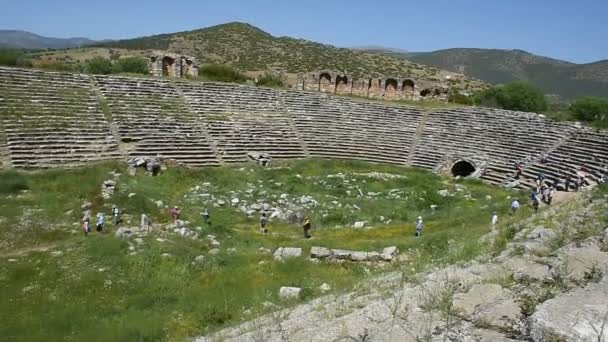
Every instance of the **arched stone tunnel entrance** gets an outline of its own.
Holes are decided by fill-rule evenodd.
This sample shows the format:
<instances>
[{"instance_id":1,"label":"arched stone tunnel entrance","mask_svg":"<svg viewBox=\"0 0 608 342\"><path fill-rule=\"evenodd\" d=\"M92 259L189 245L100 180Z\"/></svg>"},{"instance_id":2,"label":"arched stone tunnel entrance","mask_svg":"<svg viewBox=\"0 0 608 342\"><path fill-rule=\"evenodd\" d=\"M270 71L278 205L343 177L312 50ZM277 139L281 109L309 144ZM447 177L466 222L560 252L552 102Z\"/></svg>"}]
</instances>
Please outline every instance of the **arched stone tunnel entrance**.
<instances>
[{"instance_id":1,"label":"arched stone tunnel entrance","mask_svg":"<svg viewBox=\"0 0 608 342\"><path fill-rule=\"evenodd\" d=\"M468 161L464 160L459 160L453 164L451 168L451 170L452 176L456 177L460 176L461 177L465 177L469 176L475 172L476 168L474 164Z\"/></svg>"}]
</instances>

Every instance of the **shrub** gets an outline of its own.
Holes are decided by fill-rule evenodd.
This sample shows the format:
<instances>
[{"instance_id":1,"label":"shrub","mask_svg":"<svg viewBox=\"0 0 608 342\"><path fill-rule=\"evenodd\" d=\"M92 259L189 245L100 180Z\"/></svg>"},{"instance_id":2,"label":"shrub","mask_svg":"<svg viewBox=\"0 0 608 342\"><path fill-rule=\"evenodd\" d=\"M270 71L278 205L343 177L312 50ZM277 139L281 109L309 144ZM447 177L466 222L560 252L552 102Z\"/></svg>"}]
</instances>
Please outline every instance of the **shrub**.
<instances>
[{"instance_id":1,"label":"shrub","mask_svg":"<svg viewBox=\"0 0 608 342\"><path fill-rule=\"evenodd\" d=\"M258 84L260 85L272 87L283 87L284 85L283 81L281 80L280 76L273 74L269 72L266 72L263 76L258 79Z\"/></svg>"},{"instance_id":2,"label":"shrub","mask_svg":"<svg viewBox=\"0 0 608 342\"><path fill-rule=\"evenodd\" d=\"M473 105L474 102L472 97L462 94L458 88L451 88L448 95L448 102L461 104L468 105Z\"/></svg>"},{"instance_id":3,"label":"shrub","mask_svg":"<svg viewBox=\"0 0 608 342\"><path fill-rule=\"evenodd\" d=\"M608 127L608 99L597 97L584 97L576 101L571 105L570 110L575 118L581 121L592 122L604 127Z\"/></svg>"},{"instance_id":4,"label":"shrub","mask_svg":"<svg viewBox=\"0 0 608 342\"><path fill-rule=\"evenodd\" d=\"M0 65L11 66L17 66L18 61L21 55L21 54L18 50L8 49L0 49Z\"/></svg>"},{"instance_id":5,"label":"shrub","mask_svg":"<svg viewBox=\"0 0 608 342\"><path fill-rule=\"evenodd\" d=\"M199 75L209 80L214 81L227 82L242 83L248 80L249 78L242 74L239 70L227 65L211 64L200 67Z\"/></svg>"},{"instance_id":6,"label":"shrub","mask_svg":"<svg viewBox=\"0 0 608 342\"><path fill-rule=\"evenodd\" d=\"M541 112L547 110L548 106L544 93L537 87L527 82L517 81L503 86L499 86L488 89L478 94L475 99L475 103L479 105L504 109L531 112Z\"/></svg>"},{"instance_id":7,"label":"shrub","mask_svg":"<svg viewBox=\"0 0 608 342\"><path fill-rule=\"evenodd\" d=\"M112 62L108 59L101 57L96 57L86 62L86 72L93 74L105 74L103 75L112 74L113 70Z\"/></svg>"},{"instance_id":8,"label":"shrub","mask_svg":"<svg viewBox=\"0 0 608 342\"><path fill-rule=\"evenodd\" d=\"M114 73L121 73L119 72L132 73L143 74L147 75L149 72L148 64L146 60L142 58L138 57L124 57L126 58L121 58L117 60L113 63L113 69Z\"/></svg>"},{"instance_id":9,"label":"shrub","mask_svg":"<svg viewBox=\"0 0 608 342\"><path fill-rule=\"evenodd\" d=\"M22 190L26 190L29 188L28 183L26 177L22 174L12 170L10 171L0 172L0 193L5 194L16 193Z\"/></svg>"}]
</instances>

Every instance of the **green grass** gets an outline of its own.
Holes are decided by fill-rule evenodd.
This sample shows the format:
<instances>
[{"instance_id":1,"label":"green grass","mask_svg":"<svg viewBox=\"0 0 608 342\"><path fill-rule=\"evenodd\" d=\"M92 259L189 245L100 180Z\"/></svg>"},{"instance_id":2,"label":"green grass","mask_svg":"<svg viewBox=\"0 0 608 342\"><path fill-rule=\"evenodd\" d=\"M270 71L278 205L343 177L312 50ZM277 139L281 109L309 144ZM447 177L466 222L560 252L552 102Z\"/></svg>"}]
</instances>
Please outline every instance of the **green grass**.
<instances>
[{"instance_id":1,"label":"green grass","mask_svg":"<svg viewBox=\"0 0 608 342\"><path fill-rule=\"evenodd\" d=\"M9 194L16 193L20 191L28 189L28 182L26 177L22 174L12 170L0 172L0 194Z\"/></svg>"},{"instance_id":2,"label":"green grass","mask_svg":"<svg viewBox=\"0 0 608 342\"><path fill-rule=\"evenodd\" d=\"M100 184L109 177L109 171L125 171L124 164L103 164L75 170L13 173L13 178L25 179L29 191L0 198L0 315L3 319L0 335L9 340L179 341L237 323L269 310L261 303L268 302L287 307L320 295L319 286L328 282L336 292L347 291L373 275L395 269L420 271L429 265L447 264L471 259L487 248L477 240L489 230L490 213L495 210L506 217L510 192L473 181L452 181L424 171L393 166L346 161L308 160L279 163L280 168L262 169L246 165L194 170L177 168L168 170L157 177L121 175L112 201L103 201L100 196ZM270 235L260 235L257 230L257 217L250 218L230 206L211 209L213 226L203 226L199 213L205 204L191 189L205 182L212 183L208 190L217 197L228 196L233 191L241 194L253 184L261 184L267 193L253 192L253 199L283 194L314 196L328 215L321 215L318 208L309 210L314 226L312 240L303 240L300 226L277 222L270 223ZM311 263L304 258L281 263L258 251L261 246L273 250L279 246L304 247L305 257L312 246L378 251L392 244L411 257L406 264L379 265ZM102 210L108 213L113 202L123 209L125 220L137 225L139 216L143 211L152 217L156 230L132 256L127 241L115 239L111 233L82 236L78 222L81 215L80 206L86 200L93 202L93 213ZM199 240L185 239L160 230L159 226L170 221L168 208L156 208L155 200L162 200L167 206L178 205L183 208L183 218L202 228ZM380 196L375 199L347 194L348 186L342 179L325 177L342 172L365 192L387 193L393 189L401 189L403 198ZM280 286L297 286L305 289L302 300L283 303L276 297ZM47 252L34 252L28 255L15 255L20 249L55 245L64 255L53 257ZM399 174L407 178L379 180L358 174L372 171ZM423 238L414 238L414 220L417 215L424 215L426 225ZM362 209L354 214L342 208L327 209L327 204L335 199L344 204L355 204ZM206 254L212 248L204 237L214 233L222 244L218 256ZM369 220L375 228L360 230L333 227L352 224L356 220ZM205 264L192 264L194 256L207 255ZM380 224L378 216L394 219L390 225ZM436 193L446 188L455 196L443 197ZM440 206L436 213L430 209L431 203ZM162 253L172 253L172 258L161 258ZM456 191L457 184L465 187L464 191ZM228 248L237 248L235 253L229 253ZM170 241L158 242L159 237Z\"/></svg>"}]
</instances>

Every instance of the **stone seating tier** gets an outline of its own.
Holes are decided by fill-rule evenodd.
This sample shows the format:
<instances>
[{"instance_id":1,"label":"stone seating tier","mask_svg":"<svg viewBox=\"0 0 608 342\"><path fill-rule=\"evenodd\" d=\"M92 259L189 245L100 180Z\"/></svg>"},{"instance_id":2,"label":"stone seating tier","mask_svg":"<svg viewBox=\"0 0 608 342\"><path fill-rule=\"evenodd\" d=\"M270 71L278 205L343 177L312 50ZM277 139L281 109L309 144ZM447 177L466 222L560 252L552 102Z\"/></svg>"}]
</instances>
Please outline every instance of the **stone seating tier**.
<instances>
[{"instance_id":1,"label":"stone seating tier","mask_svg":"<svg viewBox=\"0 0 608 342\"><path fill-rule=\"evenodd\" d=\"M135 78L119 76L94 76L1 67L0 72L0 155L8 156L13 166L28 168L83 165L92 161L127 158L119 152L119 142L127 143L122 149L129 156L159 156L192 166L207 166L248 161L248 152L266 152L277 158L317 157L343 159L357 159L434 169L453 155L473 156L486 162L483 179L492 183L503 184L512 178L514 162L523 161L526 167L521 187L527 187L538 172L544 172L549 177L573 176L581 169L590 173L593 180L600 177L608 161L608 139L606 133L597 133L565 123L556 123L536 114L479 108L468 108L430 111L309 92L280 90L223 83L179 81L151 78ZM548 163L540 163L541 157L547 154Z\"/></svg>"}]
</instances>

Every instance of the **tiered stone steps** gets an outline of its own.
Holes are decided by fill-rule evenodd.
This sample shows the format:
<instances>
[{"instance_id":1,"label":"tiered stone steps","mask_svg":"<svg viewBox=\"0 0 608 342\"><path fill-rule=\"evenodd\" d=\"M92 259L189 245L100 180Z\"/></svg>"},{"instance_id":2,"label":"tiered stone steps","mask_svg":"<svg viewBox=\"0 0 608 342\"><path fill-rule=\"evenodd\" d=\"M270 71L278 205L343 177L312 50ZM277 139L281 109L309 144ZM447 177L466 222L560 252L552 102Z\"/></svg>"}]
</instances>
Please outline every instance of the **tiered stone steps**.
<instances>
[{"instance_id":1,"label":"tiered stone steps","mask_svg":"<svg viewBox=\"0 0 608 342\"><path fill-rule=\"evenodd\" d=\"M109 126L101 110L97 96L90 86L90 77L85 75L11 68L0 68L0 123L4 132L7 150L13 167L23 168L75 167L94 162L121 158L117 142L109 131Z\"/></svg>"},{"instance_id":2,"label":"tiered stone steps","mask_svg":"<svg viewBox=\"0 0 608 342\"><path fill-rule=\"evenodd\" d=\"M197 120L203 124L216 144L221 157L224 162L241 162L246 161L248 152L268 153L274 158L300 158L305 157L304 149L283 107L277 90L236 85L236 84L181 82L177 84L193 112L197 115Z\"/></svg>"},{"instance_id":3,"label":"tiered stone steps","mask_svg":"<svg viewBox=\"0 0 608 342\"><path fill-rule=\"evenodd\" d=\"M405 165L410 147L422 115L420 110L362 102L315 93L289 91L283 93L283 101L288 112L294 118L295 124L306 145L311 156L342 159L356 159L377 162Z\"/></svg>"},{"instance_id":4,"label":"tiered stone steps","mask_svg":"<svg viewBox=\"0 0 608 342\"><path fill-rule=\"evenodd\" d=\"M568 136L574 129L573 125L562 124L547 120L535 114L499 110L475 108L473 109L454 109L437 111L430 114L413 159L412 165L431 169L437 166L445 155L476 155L488 160L487 171L482 178L491 183L504 183L514 172L514 166L515 162L536 160L565 135Z\"/></svg>"},{"instance_id":5,"label":"tiered stone steps","mask_svg":"<svg viewBox=\"0 0 608 342\"><path fill-rule=\"evenodd\" d=\"M249 152L268 153L275 158L291 158L316 157L360 160L435 169L452 156L475 156L488 162L482 180L503 185L512 179L515 162L523 162L526 166L519 188L534 187L534 178L541 172L551 179L575 178L578 171L589 172L591 181L596 181L608 171L608 133L600 133L570 124L553 122L535 114L480 108L453 109L422 112L418 109L356 100L317 93L208 82L171 81L154 78L137 78L114 76L95 76L0 67L0 160L3 166L22 168L73 167L96 161L124 158L124 154L137 157L158 157L194 167L219 165L223 162L244 162ZM540 162L542 155L548 155L546 164Z\"/></svg>"},{"instance_id":6,"label":"tiered stone steps","mask_svg":"<svg viewBox=\"0 0 608 342\"><path fill-rule=\"evenodd\" d=\"M155 157L172 160L190 166L210 166L219 165L219 161L203 131L204 127L195 115L191 113L172 82L160 79L133 78L110 76L95 76L95 81L110 109L112 120L117 127L121 142L135 145L127 151L130 157Z\"/></svg>"},{"instance_id":7,"label":"tiered stone steps","mask_svg":"<svg viewBox=\"0 0 608 342\"><path fill-rule=\"evenodd\" d=\"M600 133L589 130L580 130L558 147L547 155L547 161L543 163L539 161L534 163L525 169L523 175L529 178L535 178L539 173L543 173L551 182L556 182L565 181L566 178L576 179L578 170L589 174L589 180L597 182L601 176L608 174L608 133Z\"/></svg>"}]
</instances>

